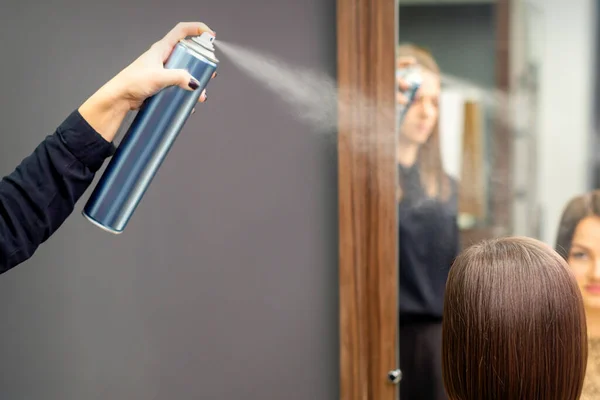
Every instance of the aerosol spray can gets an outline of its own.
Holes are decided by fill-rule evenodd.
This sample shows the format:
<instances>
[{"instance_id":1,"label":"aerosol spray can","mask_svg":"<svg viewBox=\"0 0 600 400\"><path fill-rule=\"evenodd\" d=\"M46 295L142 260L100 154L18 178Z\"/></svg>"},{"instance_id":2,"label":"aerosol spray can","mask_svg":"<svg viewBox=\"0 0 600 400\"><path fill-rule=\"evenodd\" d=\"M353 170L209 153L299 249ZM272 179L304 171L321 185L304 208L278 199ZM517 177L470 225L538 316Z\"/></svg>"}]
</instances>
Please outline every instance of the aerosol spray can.
<instances>
[{"instance_id":1,"label":"aerosol spray can","mask_svg":"<svg viewBox=\"0 0 600 400\"><path fill-rule=\"evenodd\" d=\"M422 83L422 77L418 68L416 67L407 67L409 68L399 69L396 74L397 78L402 79L409 85L408 89L402 92L408 101L406 105L402 105L398 104L398 125L399 127L402 123L407 111L414 101L416 96L416 94Z\"/></svg>"},{"instance_id":2,"label":"aerosol spray can","mask_svg":"<svg viewBox=\"0 0 600 400\"><path fill-rule=\"evenodd\" d=\"M199 82L199 88L194 91L189 91L176 86L165 88L145 101L112 158L83 210L83 215L94 224L107 231L115 234L122 233L170 149L197 103L201 94L211 78L219 62L214 55L213 36L206 32L199 36L189 37L180 41L175 47L166 63L164 68L185 69Z\"/></svg>"}]
</instances>

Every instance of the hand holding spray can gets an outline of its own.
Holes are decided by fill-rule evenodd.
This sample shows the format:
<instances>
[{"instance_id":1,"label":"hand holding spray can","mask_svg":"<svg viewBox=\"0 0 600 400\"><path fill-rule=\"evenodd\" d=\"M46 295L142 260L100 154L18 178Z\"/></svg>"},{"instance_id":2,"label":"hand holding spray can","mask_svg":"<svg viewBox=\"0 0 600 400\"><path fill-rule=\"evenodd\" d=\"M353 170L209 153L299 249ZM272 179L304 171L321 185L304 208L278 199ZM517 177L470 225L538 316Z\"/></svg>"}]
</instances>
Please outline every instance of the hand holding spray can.
<instances>
[{"instance_id":1,"label":"hand holding spray can","mask_svg":"<svg viewBox=\"0 0 600 400\"><path fill-rule=\"evenodd\" d=\"M408 109L414 102L416 94L422 83L422 77L417 67L413 66L397 70L396 75L397 80L403 80L408 85L408 89L404 90L404 91L399 87L400 92L406 97L407 101L406 105L398 104L398 126L401 125Z\"/></svg>"},{"instance_id":2,"label":"hand holding spray can","mask_svg":"<svg viewBox=\"0 0 600 400\"><path fill-rule=\"evenodd\" d=\"M122 233L181 130L197 104L199 97L210 80L219 63L214 54L214 37L209 32L201 35L183 39L175 46L164 68L177 69L186 69L199 83L199 88L193 92L174 86L166 88L146 100L143 104L120 144L84 208L83 215L94 224L109 232L117 234Z\"/></svg>"}]
</instances>

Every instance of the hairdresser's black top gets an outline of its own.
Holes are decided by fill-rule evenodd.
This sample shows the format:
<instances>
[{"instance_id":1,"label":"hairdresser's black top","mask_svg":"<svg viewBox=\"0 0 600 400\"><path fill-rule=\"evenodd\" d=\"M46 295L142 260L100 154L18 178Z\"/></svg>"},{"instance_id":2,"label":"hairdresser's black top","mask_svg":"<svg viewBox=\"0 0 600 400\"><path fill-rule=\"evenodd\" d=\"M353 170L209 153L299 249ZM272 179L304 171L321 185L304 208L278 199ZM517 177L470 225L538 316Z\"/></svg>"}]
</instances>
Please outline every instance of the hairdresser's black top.
<instances>
[{"instance_id":1,"label":"hairdresser's black top","mask_svg":"<svg viewBox=\"0 0 600 400\"><path fill-rule=\"evenodd\" d=\"M403 184L403 197L398 207L399 231L399 270L400 282L399 305L401 322L408 322L418 320L441 320L443 308L443 300L446 281L450 267L459 251L459 233L456 219L458 198L456 182L451 179L451 194L448 200L444 201L433 199L427 196L421 183L418 167L415 165L409 168L399 167L399 171Z\"/></svg>"},{"instance_id":2,"label":"hairdresser's black top","mask_svg":"<svg viewBox=\"0 0 600 400\"><path fill-rule=\"evenodd\" d=\"M113 145L102 138L83 118L78 111L74 111L53 134L47 137L11 174L0 181L0 273L3 273L31 257L41 243L46 241L61 225L74 209L74 205L91 183L95 174L105 159L113 154L115 149Z\"/></svg>"}]
</instances>

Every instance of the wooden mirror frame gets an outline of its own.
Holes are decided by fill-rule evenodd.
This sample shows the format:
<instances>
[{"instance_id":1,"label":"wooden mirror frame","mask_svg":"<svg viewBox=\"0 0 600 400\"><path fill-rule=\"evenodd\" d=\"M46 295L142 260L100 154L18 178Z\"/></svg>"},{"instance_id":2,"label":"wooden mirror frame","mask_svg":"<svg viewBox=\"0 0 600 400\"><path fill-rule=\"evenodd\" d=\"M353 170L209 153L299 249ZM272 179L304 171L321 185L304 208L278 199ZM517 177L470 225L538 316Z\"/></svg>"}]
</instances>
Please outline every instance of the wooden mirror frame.
<instances>
[{"instance_id":1,"label":"wooden mirror frame","mask_svg":"<svg viewBox=\"0 0 600 400\"><path fill-rule=\"evenodd\" d=\"M346 122L362 112L358 101L349 101L357 107L340 107L339 119L341 128L338 132L339 245L340 355L340 398L346 400L391 400L397 398L395 385L385 382L388 371L396 368L397 358L397 238L397 214L395 197L396 183L395 148L383 144L395 142L395 121L373 115L363 115L368 121L360 127L353 127ZM349 89L352 94L362 93L374 102L374 106L388 109L395 106L396 0L337 0L338 85ZM378 144L367 149L354 145L365 142Z\"/></svg>"},{"instance_id":2,"label":"wooden mirror frame","mask_svg":"<svg viewBox=\"0 0 600 400\"><path fill-rule=\"evenodd\" d=\"M398 253L397 207L395 198L397 174L394 147L388 143L395 143L395 122L378 115L362 115L369 123L353 128L350 122L362 112L358 101L350 101L351 106L340 107L338 139L339 265L340 392L341 400L397 400L399 396L398 386L388 380L388 373L398 367ZM395 107L395 60L398 26L398 0L337 0L337 79L340 87L349 89L352 94L362 93L381 108ZM494 141L501 156L493 160L495 170L500 171L504 179L498 179L494 193L494 226L510 227L510 206L507 202L507 191L510 186L510 133L500 125L494 132ZM502 90L508 90L509 46L509 0L497 0L497 17L497 87ZM495 234L493 229L488 232L465 232L464 245ZM356 143L375 143L366 150Z\"/></svg>"}]
</instances>

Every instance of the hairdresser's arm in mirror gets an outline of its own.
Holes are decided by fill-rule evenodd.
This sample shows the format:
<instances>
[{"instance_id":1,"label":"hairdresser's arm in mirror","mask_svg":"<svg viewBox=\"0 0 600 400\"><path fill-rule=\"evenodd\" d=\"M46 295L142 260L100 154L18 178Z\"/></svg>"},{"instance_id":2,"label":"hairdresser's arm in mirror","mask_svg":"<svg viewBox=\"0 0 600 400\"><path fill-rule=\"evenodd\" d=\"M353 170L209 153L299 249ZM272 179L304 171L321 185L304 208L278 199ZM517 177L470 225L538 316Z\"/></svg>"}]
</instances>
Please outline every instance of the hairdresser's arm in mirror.
<instances>
[{"instance_id":1,"label":"hairdresser's arm in mirror","mask_svg":"<svg viewBox=\"0 0 600 400\"><path fill-rule=\"evenodd\" d=\"M406 96L402 93L410 88L409 84L401 77L396 78L398 89L396 95L396 99L397 103L401 105L405 105L409 102ZM398 57L397 66L396 65L397 71L411 66L416 64L416 60L412 57Z\"/></svg>"},{"instance_id":2,"label":"hairdresser's arm in mirror","mask_svg":"<svg viewBox=\"0 0 600 400\"><path fill-rule=\"evenodd\" d=\"M164 65L178 41L188 36L200 35L205 32L215 32L203 23L197 22L179 23L164 37L153 45L143 54L103 86L86 101L79 109L81 115L106 141L112 142L128 111L138 109L146 98L150 97L162 89L169 86L178 86L186 90L197 90L199 82L184 69L165 69ZM204 90L199 99L203 103L207 97Z\"/></svg>"}]
</instances>

